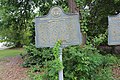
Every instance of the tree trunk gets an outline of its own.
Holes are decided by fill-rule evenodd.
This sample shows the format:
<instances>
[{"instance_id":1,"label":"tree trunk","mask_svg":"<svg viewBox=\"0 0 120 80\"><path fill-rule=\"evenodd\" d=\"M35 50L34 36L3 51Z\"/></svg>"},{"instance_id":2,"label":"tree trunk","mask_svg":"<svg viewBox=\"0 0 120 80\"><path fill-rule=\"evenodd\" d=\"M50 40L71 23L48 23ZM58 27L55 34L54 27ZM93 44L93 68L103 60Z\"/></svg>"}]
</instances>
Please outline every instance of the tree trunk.
<instances>
[{"instance_id":1,"label":"tree trunk","mask_svg":"<svg viewBox=\"0 0 120 80\"><path fill-rule=\"evenodd\" d=\"M79 9L77 6L77 3L76 5L75 0L67 0L68 4L68 6L70 10L71 13L79 13L80 17L81 20L81 17ZM86 44L86 34L82 33L82 45Z\"/></svg>"},{"instance_id":2,"label":"tree trunk","mask_svg":"<svg viewBox=\"0 0 120 80\"><path fill-rule=\"evenodd\" d=\"M71 13L79 13L79 9L77 7L77 3L76 5L75 0L67 0L68 4L68 6L70 10Z\"/></svg>"}]
</instances>

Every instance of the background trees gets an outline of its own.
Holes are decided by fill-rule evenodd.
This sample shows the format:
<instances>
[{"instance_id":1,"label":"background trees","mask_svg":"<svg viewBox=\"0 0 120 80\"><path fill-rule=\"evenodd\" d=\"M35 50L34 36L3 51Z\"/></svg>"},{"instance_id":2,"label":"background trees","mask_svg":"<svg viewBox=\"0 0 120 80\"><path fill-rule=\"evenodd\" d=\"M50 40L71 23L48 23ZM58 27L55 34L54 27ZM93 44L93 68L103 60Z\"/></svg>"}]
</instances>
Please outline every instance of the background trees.
<instances>
[{"instance_id":1,"label":"background trees","mask_svg":"<svg viewBox=\"0 0 120 80\"><path fill-rule=\"evenodd\" d=\"M3 41L11 42L16 47L23 47L21 46L26 45L30 43L32 39L33 43L35 41L33 40L35 35L34 34L34 21L33 21L36 15L37 16L41 16L47 14L49 9L50 9L51 6L53 6L53 1L51 0L0 0L0 9L1 15L0 15L1 17L0 34L2 38L2 42ZM60 3L61 5L61 1L59 1ZM30 37L31 36L33 37Z\"/></svg>"},{"instance_id":2,"label":"background trees","mask_svg":"<svg viewBox=\"0 0 120 80\"><path fill-rule=\"evenodd\" d=\"M31 4L29 0L11 0L13 1L9 0L4 0L6 1L1 1L1 7L3 11L2 18L1 22L2 24L0 28L1 28L1 33L2 39L6 41L11 42L13 43L15 47L20 47L24 44L28 44L30 41L31 40L27 37L31 35L30 33L30 29L32 26L33 15L31 14L33 14L32 10L33 12L32 3Z\"/></svg>"},{"instance_id":3,"label":"background trees","mask_svg":"<svg viewBox=\"0 0 120 80\"><path fill-rule=\"evenodd\" d=\"M74 80L80 80L78 79L87 80L91 79L96 80L94 79L100 80L104 80L108 79L109 80L113 80L111 69L111 65L116 65L119 61L114 57L110 55L106 56L101 55L99 49L98 51L95 47L99 46L101 43L106 42L103 44L107 44L107 34L108 18L107 20L108 15L114 15L119 13L120 11L120 0L0 0L0 19L1 17L0 24L0 36L2 37L2 41L5 41L10 42L16 47L21 47L24 45L28 45L35 42L34 39L35 35L34 32L34 18L37 16L42 16L47 14L49 10L52 6L57 5L61 6L64 10L66 12L78 12L80 16L80 20L81 30L85 36L83 41L87 40L86 45L82 47L78 46L68 47L63 50L63 56L64 60L63 61L65 68L65 75L64 73L65 79ZM40 80L43 76L43 78L48 79L52 78L51 80L55 79L58 80L58 71L54 71L59 69L60 65L57 65L58 61L53 61L55 58L52 51L55 51L50 48L38 49L33 45L31 45L26 47L26 52L29 53L22 57L24 57L24 62L23 66L28 67L28 66L32 66L32 70L34 70L30 72L37 72L35 71L41 72L46 74L43 75L39 74L34 77L33 76L31 77L36 79L34 80ZM58 47L59 47L58 45L57 50L59 50Z\"/></svg>"},{"instance_id":4,"label":"background trees","mask_svg":"<svg viewBox=\"0 0 120 80\"><path fill-rule=\"evenodd\" d=\"M2 40L9 42L11 42L15 45L13 46L20 47L24 45L24 44L28 44L32 41L34 44L34 20L35 16L42 16L47 14L51 6L58 5L62 7L65 11L66 12L70 11L71 12L79 12L81 21L81 29L84 34L88 34L86 35L90 38L94 38L92 37L97 36L102 33L104 34L106 32L108 24L108 20L107 19L108 15L118 14L120 11L120 1L118 0L0 0L0 14L1 18L0 25L0 34L2 38Z\"/></svg>"}]
</instances>

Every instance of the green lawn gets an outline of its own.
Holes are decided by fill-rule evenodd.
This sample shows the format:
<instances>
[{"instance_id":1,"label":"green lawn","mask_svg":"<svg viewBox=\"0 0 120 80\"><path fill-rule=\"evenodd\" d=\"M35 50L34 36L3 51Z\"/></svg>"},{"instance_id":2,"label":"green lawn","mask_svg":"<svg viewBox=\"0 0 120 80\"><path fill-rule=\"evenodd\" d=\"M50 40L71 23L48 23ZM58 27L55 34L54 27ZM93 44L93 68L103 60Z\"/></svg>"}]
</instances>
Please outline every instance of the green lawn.
<instances>
[{"instance_id":1,"label":"green lawn","mask_svg":"<svg viewBox=\"0 0 120 80\"><path fill-rule=\"evenodd\" d=\"M25 51L21 48L16 48L18 49L12 49L0 50L0 58L2 58L14 56L18 55L24 52Z\"/></svg>"}]
</instances>

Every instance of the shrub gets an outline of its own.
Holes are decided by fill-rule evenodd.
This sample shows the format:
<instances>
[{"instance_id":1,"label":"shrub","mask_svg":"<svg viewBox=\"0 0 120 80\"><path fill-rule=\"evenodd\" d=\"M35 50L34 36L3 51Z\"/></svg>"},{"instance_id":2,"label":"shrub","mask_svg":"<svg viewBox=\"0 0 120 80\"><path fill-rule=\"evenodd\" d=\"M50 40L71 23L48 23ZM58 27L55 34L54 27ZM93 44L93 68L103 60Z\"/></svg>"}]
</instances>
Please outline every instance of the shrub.
<instances>
[{"instance_id":1,"label":"shrub","mask_svg":"<svg viewBox=\"0 0 120 80\"><path fill-rule=\"evenodd\" d=\"M117 64L117 60L118 60L115 56L109 55L104 55L104 56L99 53L99 50L98 50L90 45L85 45L85 46L81 48L80 46L71 46L63 49L63 66L62 65L58 57L59 47L61 45L56 45L53 49L49 48L40 49L36 49L34 45L26 47L25 47L28 53L25 59L25 65L29 66L33 66L34 65L34 68L31 69L32 73L30 74L32 74L37 71L41 72L39 73L41 74L32 75L35 77L33 77L34 79L32 80L58 80L58 71L62 69L63 67L64 65L64 80L114 80L112 76L112 69L111 69L113 64ZM37 64L38 67L35 66ZM57 44L59 44L58 42Z\"/></svg>"},{"instance_id":2,"label":"shrub","mask_svg":"<svg viewBox=\"0 0 120 80\"><path fill-rule=\"evenodd\" d=\"M30 46L26 46L24 47L26 52L26 54L22 56L24 60L23 66L25 67L29 67L33 65L37 65L37 64L41 66L42 68L44 66L46 61L50 60L54 60L52 59L54 58L52 53L52 49L48 48L45 48L41 49L43 48L38 49L34 46L36 45L31 44Z\"/></svg>"},{"instance_id":3,"label":"shrub","mask_svg":"<svg viewBox=\"0 0 120 80\"><path fill-rule=\"evenodd\" d=\"M47 53L45 49L42 49L38 50L34 48L35 49L31 49L31 47L26 47L27 52L31 51L29 52L33 54L31 55L32 54L28 54L26 58L23 59L25 59L25 63L28 63L23 65L28 65L26 66L30 65L31 66L31 70L29 74L32 75L32 79L35 80L49 80L47 79L54 80L58 80L58 71L63 69L63 66L59 58L59 54L58 56L59 52L59 48L61 43L62 42L58 41L55 46L52 50L50 49L49 48ZM32 72L35 72L38 71L44 74L39 75L37 74L35 75L30 73ZM48 53L50 52L51 50L53 54ZM38 60L36 62L32 59ZM42 58L40 59L37 59L39 55L39 58ZM32 62L30 61L34 62L34 64L29 62ZM47 55L49 56L48 58ZM53 55L51 56L48 55ZM34 47L33 45L32 47ZM36 56L37 54L37 58ZM38 53L39 52L41 53ZM35 66L36 65L38 66ZM39 66L41 67L38 67Z\"/></svg>"},{"instance_id":4,"label":"shrub","mask_svg":"<svg viewBox=\"0 0 120 80\"><path fill-rule=\"evenodd\" d=\"M111 68L112 67L111 65L115 64L117 59L115 59L117 58L110 55L108 56L109 55L104 56L98 53L100 52L95 48L91 47L93 46L87 45L83 48L78 47L80 46L74 47L70 47L66 49L64 49L65 53L64 51L64 59L63 57L64 63L64 72L65 80L113 80Z\"/></svg>"}]
</instances>

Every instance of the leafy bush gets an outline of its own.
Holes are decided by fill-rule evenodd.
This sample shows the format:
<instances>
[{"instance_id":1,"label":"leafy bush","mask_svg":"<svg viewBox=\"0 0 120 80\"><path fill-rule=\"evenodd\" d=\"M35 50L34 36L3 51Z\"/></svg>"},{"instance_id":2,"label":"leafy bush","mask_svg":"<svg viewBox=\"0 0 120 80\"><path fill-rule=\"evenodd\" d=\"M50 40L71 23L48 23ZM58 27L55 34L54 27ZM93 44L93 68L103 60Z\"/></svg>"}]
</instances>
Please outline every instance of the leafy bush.
<instances>
[{"instance_id":1,"label":"leafy bush","mask_svg":"<svg viewBox=\"0 0 120 80\"><path fill-rule=\"evenodd\" d=\"M26 47L26 49L28 52L31 51L33 52L29 52L32 54L28 54L27 57L29 57L25 59L26 62L24 63L28 63L23 65L30 66L31 66L31 69L29 74L31 75L33 80L49 80L47 79L54 80L58 80L58 71L63 69L63 66L59 58L59 54L58 56L59 52L59 48L61 43L61 41L58 41L52 50L53 55L49 53L51 50L52 49L48 49L48 52L44 52L45 50L46 49L41 50L42 51L41 52L40 51L40 50L35 49L36 48L32 49L31 48L31 47ZM39 75L35 74L37 75L31 74L34 72L40 72L44 74ZM51 58L47 57L48 56L44 54L49 54L52 55ZM38 58L39 55L39 58L42 58L40 59L35 59L37 60L36 62L32 59ZM34 62L34 64L32 63L29 62ZM39 53L37 52L40 52L41 53ZM33 47L35 46L31 46ZM37 58L36 56L37 54Z\"/></svg>"},{"instance_id":2,"label":"leafy bush","mask_svg":"<svg viewBox=\"0 0 120 80\"><path fill-rule=\"evenodd\" d=\"M30 46L26 46L24 47L26 52L26 54L22 56L24 60L23 66L25 67L29 67L33 65L37 65L37 64L41 66L42 68L44 66L46 61L50 60L54 60L52 59L54 58L52 53L52 49L48 48L45 48L41 49L43 48L38 49L34 46L36 45L31 44Z\"/></svg>"},{"instance_id":3,"label":"leafy bush","mask_svg":"<svg viewBox=\"0 0 120 80\"><path fill-rule=\"evenodd\" d=\"M33 80L58 80L58 71L62 69L64 65L64 76L64 80L114 80L112 76L112 69L111 69L113 64L117 64L117 58L111 55L107 55L103 56L104 55L99 54L99 50L98 50L90 45L85 45L85 46L81 48L80 46L71 46L63 49L63 66L62 66L62 65L58 57L59 49L60 45L59 42L58 42L53 49L49 48L40 49L36 49L34 45L26 47L25 47L28 53L26 57L25 55L25 64L23 65L29 66L33 66L30 71L30 75L32 75ZM41 74L34 74L35 72L39 72Z\"/></svg>"},{"instance_id":4,"label":"leafy bush","mask_svg":"<svg viewBox=\"0 0 120 80\"><path fill-rule=\"evenodd\" d=\"M66 49L63 50L65 51L63 61L64 59L64 72L65 80L113 80L111 69L112 66L111 65L115 64L117 60L117 58L113 56L109 55L105 56L101 55L97 49L92 47L93 46L87 45L83 48L78 47L80 46L74 47L70 47Z\"/></svg>"}]
</instances>

